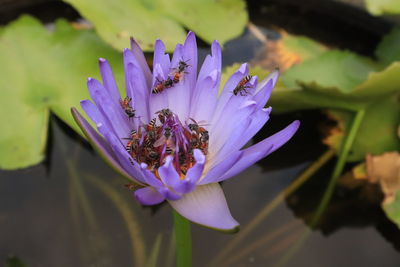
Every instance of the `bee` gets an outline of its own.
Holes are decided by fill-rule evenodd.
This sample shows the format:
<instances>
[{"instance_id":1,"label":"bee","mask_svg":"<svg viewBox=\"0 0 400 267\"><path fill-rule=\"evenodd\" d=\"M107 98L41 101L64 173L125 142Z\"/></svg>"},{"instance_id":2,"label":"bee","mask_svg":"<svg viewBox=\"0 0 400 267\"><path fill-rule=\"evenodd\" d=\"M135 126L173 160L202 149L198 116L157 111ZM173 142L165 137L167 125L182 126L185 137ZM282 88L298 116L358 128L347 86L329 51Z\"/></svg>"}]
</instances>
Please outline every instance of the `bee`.
<instances>
[{"instance_id":1,"label":"bee","mask_svg":"<svg viewBox=\"0 0 400 267\"><path fill-rule=\"evenodd\" d=\"M171 146L167 145L166 148L165 153L168 155L172 155L174 152L173 148Z\"/></svg>"},{"instance_id":2,"label":"bee","mask_svg":"<svg viewBox=\"0 0 400 267\"><path fill-rule=\"evenodd\" d=\"M135 109L133 109L130 105L131 100L133 99L127 96L123 99L124 100L120 99L120 104L123 109L128 116L130 118L135 117Z\"/></svg>"},{"instance_id":3,"label":"bee","mask_svg":"<svg viewBox=\"0 0 400 267\"><path fill-rule=\"evenodd\" d=\"M128 187L128 190L132 191L136 191L134 190L138 189L139 186L136 184L132 183L129 183L124 185L127 189Z\"/></svg>"},{"instance_id":4,"label":"bee","mask_svg":"<svg viewBox=\"0 0 400 267\"><path fill-rule=\"evenodd\" d=\"M144 145L147 147L152 147L152 146L156 139L157 131L157 126L155 125L156 121L156 118L153 118L146 126L147 133L144 139Z\"/></svg>"},{"instance_id":5,"label":"bee","mask_svg":"<svg viewBox=\"0 0 400 267\"><path fill-rule=\"evenodd\" d=\"M178 83L182 79L184 72L185 74L189 73L185 71L190 65L185 62L187 61L180 60L178 64L178 67L174 69L174 72L172 74L172 79L174 83Z\"/></svg>"},{"instance_id":6,"label":"bee","mask_svg":"<svg viewBox=\"0 0 400 267\"><path fill-rule=\"evenodd\" d=\"M247 89L250 87L246 84L251 80L252 76L251 75L247 75L239 81L239 82L233 91L233 94L236 95L239 93L242 96L246 96L248 94Z\"/></svg>"},{"instance_id":7,"label":"bee","mask_svg":"<svg viewBox=\"0 0 400 267\"><path fill-rule=\"evenodd\" d=\"M171 137L172 135L171 129L172 130L170 127L165 127L164 130L164 134L154 143L154 147L158 147L164 144L166 144L168 145L172 143Z\"/></svg>"},{"instance_id":8,"label":"bee","mask_svg":"<svg viewBox=\"0 0 400 267\"><path fill-rule=\"evenodd\" d=\"M168 79L164 81L161 81L157 80L157 84L155 86L152 91L153 94L158 94L164 91L165 89L170 88L174 85L174 83L172 79L168 77Z\"/></svg>"},{"instance_id":9,"label":"bee","mask_svg":"<svg viewBox=\"0 0 400 267\"><path fill-rule=\"evenodd\" d=\"M147 131L154 131L156 127L156 118L153 118L147 125Z\"/></svg>"},{"instance_id":10,"label":"bee","mask_svg":"<svg viewBox=\"0 0 400 267\"><path fill-rule=\"evenodd\" d=\"M132 152L138 147L140 139L140 135L138 134L136 130L132 130L130 134L130 138L122 138L129 140L126 145L126 148L127 152L131 153Z\"/></svg>"},{"instance_id":11,"label":"bee","mask_svg":"<svg viewBox=\"0 0 400 267\"><path fill-rule=\"evenodd\" d=\"M164 124L165 122L166 117L167 119L171 117L173 113L167 108L168 109L162 109L161 111L157 111L156 114L158 114L158 117L161 123Z\"/></svg>"},{"instance_id":12,"label":"bee","mask_svg":"<svg viewBox=\"0 0 400 267\"><path fill-rule=\"evenodd\" d=\"M205 136L203 137L207 139L208 142L208 136L209 138L208 132L205 128L199 125L194 119L190 118L190 119L193 123L188 124L188 128L193 132L199 134L201 136Z\"/></svg>"}]
</instances>

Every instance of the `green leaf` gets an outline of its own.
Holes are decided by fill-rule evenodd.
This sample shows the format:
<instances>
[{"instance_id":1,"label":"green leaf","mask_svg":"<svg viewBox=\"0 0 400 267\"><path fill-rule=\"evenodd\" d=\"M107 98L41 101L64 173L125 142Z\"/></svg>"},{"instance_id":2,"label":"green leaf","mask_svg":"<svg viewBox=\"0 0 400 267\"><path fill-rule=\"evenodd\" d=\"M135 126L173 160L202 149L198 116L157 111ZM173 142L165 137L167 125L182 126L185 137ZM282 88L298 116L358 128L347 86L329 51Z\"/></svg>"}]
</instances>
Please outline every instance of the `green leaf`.
<instances>
[{"instance_id":1,"label":"green leaf","mask_svg":"<svg viewBox=\"0 0 400 267\"><path fill-rule=\"evenodd\" d=\"M160 39L164 41L168 51L172 51L177 43L181 43L184 41L186 34L185 28L192 30L204 40L211 43L216 38L222 43L241 34L248 20L245 4L243 0L223 0L219 1L207 0L198 1L192 0L188 1L182 0L161 0L151 1L129 0L117 0L113 1L103 0L63 0L74 6L82 15L93 23L100 36L107 42L119 50L127 46L129 37L133 36L145 51L153 51L153 44L155 39Z\"/></svg>"},{"instance_id":2,"label":"green leaf","mask_svg":"<svg viewBox=\"0 0 400 267\"><path fill-rule=\"evenodd\" d=\"M379 44L375 52L375 53L379 60L386 64L389 64L395 61L400 61L400 27L396 27L392 29L390 33L385 36Z\"/></svg>"},{"instance_id":3,"label":"green leaf","mask_svg":"<svg viewBox=\"0 0 400 267\"><path fill-rule=\"evenodd\" d=\"M365 3L367 8L370 13L374 15L393 14L399 14L400 12L400 1L396 0L365 0Z\"/></svg>"},{"instance_id":4,"label":"green leaf","mask_svg":"<svg viewBox=\"0 0 400 267\"><path fill-rule=\"evenodd\" d=\"M371 104L366 109L365 118L361 124L347 161L358 161L364 159L365 155L368 153L376 155L381 154L387 151L395 151L400 150L400 141L397 135L397 127L400 121L400 103L398 98L400 95L395 95L389 98L385 98ZM336 111L331 110L328 112L336 118L342 131L336 133L330 136L325 140L328 145L334 148L337 152L340 151L343 137L347 133L350 128L354 114L352 112Z\"/></svg>"},{"instance_id":5,"label":"green leaf","mask_svg":"<svg viewBox=\"0 0 400 267\"><path fill-rule=\"evenodd\" d=\"M50 32L37 20L25 15L1 30L0 41L0 60L2 64L2 70L0 74L0 89L2 93L0 100L1 109L0 120L2 127L0 134L0 169L13 169L27 167L38 163L43 160L45 153L49 114L50 110L80 133L70 114L70 106L79 106L80 100L89 98L86 86L86 77L91 76L98 77L97 58L103 57L114 63L122 56L110 48L90 30L75 30L64 20L57 21L54 32ZM118 73L122 73L121 69L114 68ZM123 64L112 64L118 67Z\"/></svg>"},{"instance_id":6,"label":"green leaf","mask_svg":"<svg viewBox=\"0 0 400 267\"><path fill-rule=\"evenodd\" d=\"M382 204L382 207L388 218L396 224L400 229L400 191L398 191L395 196L395 200L393 202L385 204Z\"/></svg>"},{"instance_id":7,"label":"green leaf","mask_svg":"<svg viewBox=\"0 0 400 267\"><path fill-rule=\"evenodd\" d=\"M304 36L296 36L287 34L282 37L283 49L290 53L294 53L301 58L302 61L310 59L318 56L327 50L327 48L319 43L311 39Z\"/></svg>"},{"instance_id":8,"label":"green leaf","mask_svg":"<svg viewBox=\"0 0 400 267\"><path fill-rule=\"evenodd\" d=\"M347 51L332 50L327 52L326 52L317 57L307 61L288 70L282 78L285 85L289 88L294 88L298 87L298 82L306 84L317 82L320 87L335 88L344 93L350 92L356 86L363 82L367 77L370 72L376 70L376 64L366 58Z\"/></svg>"}]
</instances>

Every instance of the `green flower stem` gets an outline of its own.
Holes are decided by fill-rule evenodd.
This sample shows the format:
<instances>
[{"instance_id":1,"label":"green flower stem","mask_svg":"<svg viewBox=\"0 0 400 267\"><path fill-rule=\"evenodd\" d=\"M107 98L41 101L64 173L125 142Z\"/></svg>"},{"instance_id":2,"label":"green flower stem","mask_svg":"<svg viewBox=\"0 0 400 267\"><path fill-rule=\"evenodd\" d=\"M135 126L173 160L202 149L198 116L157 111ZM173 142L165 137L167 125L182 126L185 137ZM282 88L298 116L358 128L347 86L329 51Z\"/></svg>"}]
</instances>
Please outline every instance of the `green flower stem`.
<instances>
[{"instance_id":1,"label":"green flower stem","mask_svg":"<svg viewBox=\"0 0 400 267\"><path fill-rule=\"evenodd\" d=\"M365 109L357 111L349 132L345 138L342 148L340 152L338 160L336 164L329 183L320 203L318 206L314 216L311 221L310 226L311 228L306 229L299 239L294 245L283 257L275 266L284 266L296 253L300 249L311 233L312 229L315 228L320 219L322 215L326 209L332 197L337 181L341 174L343 170L348 156L351 149L356 136L362 122L365 114Z\"/></svg>"},{"instance_id":2,"label":"green flower stem","mask_svg":"<svg viewBox=\"0 0 400 267\"><path fill-rule=\"evenodd\" d=\"M337 181L341 174L343 170L349 154L365 114L365 110L363 109L357 112L351 126L350 130L348 134L345 138L343 146L340 152L340 154L331 177L330 181L321 201L311 222L311 227L314 228L317 224L330 201L334 191Z\"/></svg>"},{"instance_id":3,"label":"green flower stem","mask_svg":"<svg viewBox=\"0 0 400 267\"><path fill-rule=\"evenodd\" d=\"M192 266L192 250L191 235L190 222L174 210L173 212L174 220L174 228L176 243L176 267L188 267Z\"/></svg>"}]
</instances>

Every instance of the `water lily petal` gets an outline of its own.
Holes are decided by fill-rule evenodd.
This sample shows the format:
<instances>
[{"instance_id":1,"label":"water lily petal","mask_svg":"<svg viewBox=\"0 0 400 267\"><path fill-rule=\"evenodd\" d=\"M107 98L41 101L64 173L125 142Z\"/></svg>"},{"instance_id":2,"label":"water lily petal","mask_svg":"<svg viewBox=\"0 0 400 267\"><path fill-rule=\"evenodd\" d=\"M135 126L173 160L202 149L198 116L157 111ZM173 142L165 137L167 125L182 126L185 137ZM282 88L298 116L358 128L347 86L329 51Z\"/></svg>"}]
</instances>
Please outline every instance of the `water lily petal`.
<instances>
[{"instance_id":1,"label":"water lily petal","mask_svg":"<svg viewBox=\"0 0 400 267\"><path fill-rule=\"evenodd\" d=\"M190 103L189 101L182 101L182 99L188 100L191 96L191 89L189 86L190 81L187 76L185 72L189 72L189 67L185 71L180 81L176 83L174 83L173 87L166 89L169 103L169 108L176 114L181 118L185 119L188 114ZM179 64L179 61L187 60L183 58L184 45L178 44L175 48L172 61L171 68L170 78L172 78Z\"/></svg>"},{"instance_id":2,"label":"water lily petal","mask_svg":"<svg viewBox=\"0 0 400 267\"><path fill-rule=\"evenodd\" d=\"M100 57L99 62L99 67L102 78L103 83L109 94L115 103L119 104L119 100L121 99L119 91L110 66L106 59Z\"/></svg>"},{"instance_id":3,"label":"water lily petal","mask_svg":"<svg viewBox=\"0 0 400 267\"><path fill-rule=\"evenodd\" d=\"M129 154L126 150L124 146L118 138L114 135L105 129L103 125L99 124L98 123L97 127L100 133L106 138L115 154L118 161L122 167L131 177L133 179L137 181L141 184L145 184L146 182L144 175L139 165Z\"/></svg>"},{"instance_id":4,"label":"water lily petal","mask_svg":"<svg viewBox=\"0 0 400 267\"><path fill-rule=\"evenodd\" d=\"M91 96L102 115L107 122L106 124L108 128L112 129L116 134L120 138L126 137L126 134L129 133L130 129L126 113L125 115L121 107L111 100L109 95L107 91L101 83L93 78L89 78L87 82L88 89Z\"/></svg>"},{"instance_id":5,"label":"water lily petal","mask_svg":"<svg viewBox=\"0 0 400 267\"><path fill-rule=\"evenodd\" d=\"M164 165L161 166L158 170L160 177L164 184L173 188L175 188L179 184L181 180L180 181L179 175L175 169L173 163L172 165L173 157L171 156L167 156L169 157L166 157Z\"/></svg>"},{"instance_id":6,"label":"water lily petal","mask_svg":"<svg viewBox=\"0 0 400 267\"><path fill-rule=\"evenodd\" d=\"M220 74L218 70L215 70L209 74L204 80L198 81L196 85L196 89L198 92L197 98L192 100L190 115L191 118L195 118L199 121L210 121L211 117L213 116L217 101L218 90L219 88Z\"/></svg>"},{"instance_id":7,"label":"water lily petal","mask_svg":"<svg viewBox=\"0 0 400 267\"><path fill-rule=\"evenodd\" d=\"M243 151L237 151L237 152L233 154L229 157L217 164L210 167L212 169L205 171L206 175L198 182L198 185L200 185L212 183L220 177L222 176L234 166L238 160L242 157Z\"/></svg>"},{"instance_id":8,"label":"water lily petal","mask_svg":"<svg viewBox=\"0 0 400 267\"><path fill-rule=\"evenodd\" d=\"M202 80L212 72L212 71L217 70L221 73L222 59L222 52L221 47L218 41L215 40L212 44L211 47L211 55L207 55L205 59L198 75L198 80Z\"/></svg>"},{"instance_id":9,"label":"water lily petal","mask_svg":"<svg viewBox=\"0 0 400 267\"><path fill-rule=\"evenodd\" d=\"M232 96L235 88L242 78L246 76L248 73L248 64L244 62L235 73L230 76L223 89L219 97L218 96L218 101L216 109L213 118L213 122L218 121L221 115L223 110L227 104L227 103Z\"/></svg>"},{"instance_id":10,"label":"water lily petal","mask_svg":"<svg viewBox=\"0 0 400 267\"><path fill-rule=\"evenodd\" d=\"M237 111L229 116L226 116L226 118L217 122L217 126L211 125L210 133L209 148L209 157L214 158L217 154L219 150L223 147L230 135L234 131L236 131L236 128L254 112L256 106L256 102L252 101L247 101L241 105L243 106L236 107Z\"/></svg>"},{"instance_id":11,"label":"water lily petal","mask_svg":"<svg viewBox=\"0 0 400 267\"><path fill-rule=\"evenodd\" d=\"M148 186L148 187L141 188L136 190L134 193L135 198L143 205L155 205L160 203L164 201L165 199L165 197L152 187Z\"/></svg>"},{"instance_id":12,"label":"water lily petal","mask_svg":"<svg viewBox=\"0 0 400 267\"><path fill-rule=\"evenodd\" d=\"M152 74L148 65L146 59L142 50L134 38L132 38L130 39L131 43L131 49L133 53L133 54L140 66L142 70L145 77L146 83L147 81L147 86L150 87L151 86Z\"/></svg>"},{"instance_id":13,"label":"water lily petal","mask_svg":"<svg viewBox=\"0 0 400 267\"><path fill-rule=\"evenodd\" d=\"M224 160L237 150L242 148L265 124L268 120L272 108L267 108L265 109L257 110L241 123L235 127L235 131L232 132L230 136L226 141L223 147L216 153L215 157L213 157L212 161L215 165Z\"/></svg>"},{"instance_id":14,"label":"water lily petal","mask_svg":"<svg viewBox=\"0 0 400 267\"><path fill-rule=\"evenodd\" d=\"M165 53L165 46L163 42L161 40L157 39L155 43L154 50L153 66L154 65L158 64L160 65L162 70L165 77L169 74L171 65L169 55Z\"/></svg>"},{"instance_id":15,"label":"water lily petal","mask_svg":"<svg viewBox=\"0 0 400 267\"><path fill-rule=\"evenodd\" d=\"M239 224L231 215L223 192L219 184L215 183L205 185L197 186L193 192L186 194L180 199L176 201L168 201L174 209L183 216L191 221L204 226L218 230L231 232L235 232L239 230Z\"/></svg>"},{"instance_id":16,"label":"water lily petal","mask_svg":"<svg viewBox=\"0 0 400 267\"><path fill-rule=\"evenodd\" d=\"M279 76L279 71L277 70L268 75L265 79L258 84L256 89L256 93L252 99L257 102L257 108L263 108L266 104L272 92L272 91L276 84Z\"/></svg>"},{"instance_id":17,"label":"water lily petal","mask_svg":"<svg viewBox=\"0 0 400 267\"><path fill-rule=\"evenodd\" d=\"M202 175L204 168L204 167L206 160L205 155L198 149L194 149L193 153L196 162L188 171L185 177L179 184L179 185L174 188L176 192L183 193L188 193L194 190L196 186L197 183Z\"/></svg>"},{"instance_id":18,"label":"water lily petal","mask_svg":"<svg viewBox=\"0 0 400 267\"><path fill-rule=\"evenodd\" d=\"M124 68L126 89L127 95L132 98L132 106L136 111L136 116L140 116L144 120L149 120L149 107L148 103L150 91L150 88L143 72L138 61L136 59L133 52L128 49L124 49L123 55L124 63Z\"/></svg>"},{"instance_id":19,"label":"water lily petal","mask_svg":"<svg viewBox=\"0 0 400 267\"><path fill-rule=\"evenodd\" d=\"M123 169L121 165L118 161L115 154L108 143L106 141L86 120L77 110L76 108L71 108L71 112L76 122L79 126L87 138L89 142L92 146L100 155L106 162L110 164L110 166L125 177L131 179L131 176Z\"/></svg>"},{"instance_id":20,"label":"water lily petal","mask_svg":"<svg viewBox=\"0 0 400 267\"><path fill-rule=\"evenodd\" d=\"M160 188L165 186L164 185L160 180L155 177L154 173L153 173L147 169L148 165L145 163L141 163L140 165L143 175L144 173L144 178L147 184L148 184L156 188Z\"/></svg>"},{"instance_id":21,"label":"water lily petal","mask_svg":"<svg viewBox=\"0 0 400 267\"><path fill-rule=\"evenodd\" d=\"M290 140L297 130L299 128L300 122L296 120L282 130L269 137L258 143L248 148L243 150L242 156L232 168L222 176L213 180L213 182L219 182L230 178L236 175L255 163L273 152L279 148L289 140Z\"/></svg>"},{"instance_id":22,"label":"water lily petal","mask_svg":"<svg viewBox=\"0 0 400 267\"><path fill-rule=\"evenodd\" d=\"M151 93L150 96L150 116L154 116L155 112L159 111L164 108L168 107L168 98L166 93L164 89L164 91L160 93ZM164 76L161 66L159 65L161 64L158 64L154 65L153 70L154 84L152 88L159 82L157 81L162 81L166 79L168 77Z\"/></svg>"},{"instance_id":23,"label":"water lily petal","mask_svg":"<svg viewBox=\"0 0 400 267\"><path fill-rule=\"evenodd\" d=\"M198 58L197 57L197 45L196 38L194 33L190 31L187 35L187 37L183 46L183 52L182 59L189 64L189 65L186 71L185 78L187 81L187 86L189 86L189 88L194 88L196 83Z\"/></svg>"}]
</instances>

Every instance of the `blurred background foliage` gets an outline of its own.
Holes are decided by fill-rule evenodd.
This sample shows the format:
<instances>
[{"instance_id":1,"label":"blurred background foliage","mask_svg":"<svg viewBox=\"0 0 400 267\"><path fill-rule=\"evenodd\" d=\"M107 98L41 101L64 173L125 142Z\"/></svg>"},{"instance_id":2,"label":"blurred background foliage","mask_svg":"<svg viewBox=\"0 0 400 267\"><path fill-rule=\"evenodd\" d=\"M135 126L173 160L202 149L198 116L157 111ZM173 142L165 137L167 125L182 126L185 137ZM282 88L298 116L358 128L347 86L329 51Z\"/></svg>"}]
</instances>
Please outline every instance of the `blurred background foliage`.
<instances>
[{"instance_id":1,"label":"blurred background foliage","mask_svg":"<svg viewBox=\"0 0 400 267\"><path fill-rule=\"evenodd\" d=\"M188 30L195 31L201 44L209 44L216 38L222 45L248 31L261 41L268 52L252 62L251 73L261 79L276 67L280 68L282 75L269 103L277 114L309 109L321 109L335 122L335 126L324 130L325 137L320 141L330 146L339 156L353 123L354 114L362 110L365 114L346 161L359 163L355 169L358 179L366 179L396 189L386 191L394 197L384 203L384 210L393 221L400 225L400 199L398 191L400 181L399 158L398 154L375 165L375 161L384 153L399 151L400 93L400 27L395 27L381 41L371 57L329 46L304 36L299 36L280 31L281 38L275 40L266 38L262 31L249 22L245 0L198 1L170 0L143 1L135 0L101 1L87 0L64 0L77 10L84 19L73 23L61 18L54 23L45 25L32 16L24 15L0 28L0 61L2 65L0 76L0 122L2 126L0 133L0 169L11 170L28 167L40 163L45 157L50 111L80 134L70 115L70 107L79 105L79 100L89 98L85 83L87 77L98 78L97 61L99 57L106 58L111 64L122 92L124 83L121 50L129 45L129 39L132 35L145 51L151 52L156 38L165 41L168 52L172 52L176 43L182 43ZM400 14L400 0L365 0L365 6L372 15ZM239 62L224 69L223 81L238 68ZM389 174L382 173L379 166L392 170ZM365 160L367 155L372 158Z\"/></svg>"}]
</instances>

